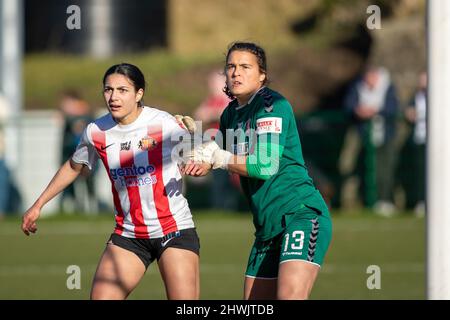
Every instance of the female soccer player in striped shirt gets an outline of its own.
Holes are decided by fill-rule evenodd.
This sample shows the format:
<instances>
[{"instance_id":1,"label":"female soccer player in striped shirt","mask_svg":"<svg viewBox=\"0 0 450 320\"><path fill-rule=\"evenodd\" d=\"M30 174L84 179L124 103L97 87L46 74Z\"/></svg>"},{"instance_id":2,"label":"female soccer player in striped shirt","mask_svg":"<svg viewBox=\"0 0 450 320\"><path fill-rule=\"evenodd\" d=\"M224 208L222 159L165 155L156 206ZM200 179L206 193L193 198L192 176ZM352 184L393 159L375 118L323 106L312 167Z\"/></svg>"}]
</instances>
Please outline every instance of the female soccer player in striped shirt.
<instances>
[{"instance_id":1,"label":"female soccer player in striped shirt","mask_svg":"<svg viewBox=\"0 0 450 320\"><path fill-rule=\"evenodd\" d=\"M172 156L172 152L179 142L179 138L188 133L185 126L174 117L164 111L141 105L145 89L145 80L141 71L134 65L123 63L108 68L103 79L103 93L109 112L88 125L74 154L59 170L44 191L23 217L22 229L26 236L37 231L36 222L43 206L77 178L82 172L93 168L98 158L102 161L111 182L115 211L116 225L98 265L94 278L91 293L91 299L125 299L139 283L150 263L156 259L165 285L168 299L199 299L199 241L188 204L181 192L181 176L176 159Z\"/></svg>"}]
</instances>

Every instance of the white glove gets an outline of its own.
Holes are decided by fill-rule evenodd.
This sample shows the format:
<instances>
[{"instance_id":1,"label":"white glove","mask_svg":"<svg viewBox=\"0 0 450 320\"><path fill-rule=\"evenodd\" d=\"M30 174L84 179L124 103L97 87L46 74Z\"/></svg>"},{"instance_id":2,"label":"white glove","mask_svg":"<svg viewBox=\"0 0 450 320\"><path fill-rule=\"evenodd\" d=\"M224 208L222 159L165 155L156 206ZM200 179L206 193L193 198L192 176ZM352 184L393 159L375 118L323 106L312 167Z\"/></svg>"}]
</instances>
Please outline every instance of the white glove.
<instances>
[{"instance_id":1,"label":"white glove","mask_svg":"<svg viewBox=\"0 0 450 320\"><path fill-rule=\"evenodd\" d=\"M228 169L228 164L233 154L229 152L220 148L215 141L209 141L193 149L193 157L195 160L199 160L206 163L210 163L212 165L212 169L217 169L219 168L224 169Z\"/></svg>"},{"instance_id":2,"label":"white glove","mask_svg":"<svg viewBox=\"0 0 450 320\"><path fill-rule=\"evenodd\" d=\"M188 116L178 115L174 115L175 118L178 124L190 133L193 134L197 129L194 119Z\"/></svg>"},{"instance_id":3,"label":"white glove","mask_svg":"<svg viewBox=\"0 0 450 320\"><path fill-rule=\"evenodd\" d=\"M192 161L196 163L208 163L212 165L212 169L227 169L229 163L233 153L227 151L220 148L215 141L206 142L202 144L198 144L193 146L191 140L187 140L179 143L177 145L174 149L174 153L173 156L176 157L178 163L182 164L186 164L188 161Z\"/></svg>"}]
</instances>

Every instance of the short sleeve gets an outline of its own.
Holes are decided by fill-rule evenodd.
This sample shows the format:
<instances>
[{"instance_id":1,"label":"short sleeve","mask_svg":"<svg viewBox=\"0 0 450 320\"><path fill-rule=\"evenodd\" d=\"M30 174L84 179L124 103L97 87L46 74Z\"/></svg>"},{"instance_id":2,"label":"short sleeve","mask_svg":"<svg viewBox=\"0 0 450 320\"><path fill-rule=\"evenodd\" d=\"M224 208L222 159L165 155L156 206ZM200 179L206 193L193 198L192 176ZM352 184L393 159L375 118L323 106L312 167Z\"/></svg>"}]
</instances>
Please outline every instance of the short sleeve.
<instances>
[{"instance_id":1,"label":"short sleeve","mask_svg":"<svg viewBox=\"0 0 450 320\"><path fill-rule=\"evenodd\" d=\"M83 164L87 166L91 170L93 169L99 157L94 145L89 138L89 134L91 126L91 124L85 128L79 143L72 157L72 161L76 163Z\"/></svg>"}]
</instances>

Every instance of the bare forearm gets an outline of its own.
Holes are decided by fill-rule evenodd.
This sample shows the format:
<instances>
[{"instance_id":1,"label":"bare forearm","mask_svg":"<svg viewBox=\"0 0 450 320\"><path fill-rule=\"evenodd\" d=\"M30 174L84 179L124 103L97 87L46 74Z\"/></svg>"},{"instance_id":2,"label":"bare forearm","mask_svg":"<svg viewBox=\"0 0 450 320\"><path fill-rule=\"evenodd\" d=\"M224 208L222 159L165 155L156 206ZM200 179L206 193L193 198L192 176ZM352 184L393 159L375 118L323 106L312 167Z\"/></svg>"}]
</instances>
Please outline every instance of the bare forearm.
<instances>
[{"instance_id":1,"label":"bare forearm","mask_svg":"<svg viewBox=\"0 0 450 320\"><path fill-rule=\"evenodd\" d=\"M230 160L228 164L228 170L229 172L238 174L242 176L248 177L248 171L247 173L246 163L247 157L245 156L241 156L233 155Z\"/></svg>"},{"instance_id":2,"label":"bare forearm","mask_svg":"<svg viewBox=\"0 0 450 320\"><path fill-rule=\"evenodd\" d=\"M54 176L46 188L36 201L34 205L40 209L48 202L52 199L74 181L79 175L84 165L72 163L68 159L61 167Z\"/></svg>"}]
</instances>

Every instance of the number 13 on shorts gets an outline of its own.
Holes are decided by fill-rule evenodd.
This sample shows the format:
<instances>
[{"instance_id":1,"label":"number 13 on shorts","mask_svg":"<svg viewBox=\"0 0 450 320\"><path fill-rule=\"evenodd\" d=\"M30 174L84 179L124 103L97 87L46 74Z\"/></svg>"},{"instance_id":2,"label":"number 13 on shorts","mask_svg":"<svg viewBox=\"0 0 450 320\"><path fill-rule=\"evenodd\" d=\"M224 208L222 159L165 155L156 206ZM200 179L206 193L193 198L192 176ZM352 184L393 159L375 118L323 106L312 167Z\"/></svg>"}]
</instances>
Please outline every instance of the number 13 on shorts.
<instances>
[{"instance_id":1,"label":"number 13 on shorts","mask_svg":"<svg viewBox=\"0 0 450 320\"><path fill-rule=\"evenodd\" d=\"M316 247L318 243L319 229L319 223L317 218L313 219L300 219L296 220L288 226L283 236L283 240L281 248L280 262L287 260L302 260L311 262L315 262L316 254Z\"/></svg>"},{"instance_id":2,"label":"number 13 on shorts","mask_svg":"<svg viewBox=\"0 0 450 320\"><path fill-rule=\"evenodd\" d=\"M291 233L286 233L285 235L283 252L287 252L289 249L292 250L301 250L303 249L304 241L304 231L300 230L296 230Z\"/></svg>"},{"instance_id":3,"label":"number 13 on shorts","mask_svg":"<svg viewBox=\"0 0 450 320\"><path fill-rule=\"evenodd\" d=\"M280 262L291 260L302 260L321 266L331 241L332 227L330 218L327 216L314 214L305 212L306 214L295 217L287 226L284 233L282 234L280 252Z\"/></svg>"}]
</instances>

